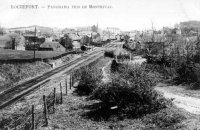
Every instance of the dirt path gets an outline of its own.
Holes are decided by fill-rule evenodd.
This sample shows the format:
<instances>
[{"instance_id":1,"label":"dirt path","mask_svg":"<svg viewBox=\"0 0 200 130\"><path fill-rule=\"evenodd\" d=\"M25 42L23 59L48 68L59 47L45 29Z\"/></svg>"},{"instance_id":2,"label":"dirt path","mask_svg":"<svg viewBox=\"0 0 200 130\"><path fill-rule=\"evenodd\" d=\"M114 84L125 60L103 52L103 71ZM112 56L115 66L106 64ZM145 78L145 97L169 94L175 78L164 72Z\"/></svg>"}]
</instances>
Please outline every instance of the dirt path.
<instances>
[{"instance_id":1,"label":"dirt path","mask_svg":"<svg viewBox=\"0 0 200 130\"><path fill-rule=\"evenodd\" d=\"M179 93L174 91L175 88L176 90L175 86L166 86L162 87L159 86L155 87L155 91L156 90L160 92L164 95L164 97L171 99L173 99L173 102L177 107L182 108L191 113L194 114L200 115L200 98L192 97L187 95L183 93Z\"/></svg>"},{"instance_id":2,"label":"dirt path","mask_svg":"<svg viewBox=\"0 0 200 130\"><path fill-rule=\"evenodd\" d=\"M198 98L197 93L198 92L191 92L180 87L178 86L169 86L165 85L163 86L159 84L159 85L155 87L155 90L161 92L164 96L165 97L169 99L173 99L173 103L178 107L183 109L193 114L200 115L200 98ZM103 82L105 83L109 81L109 74L108 69L110 66L111 62L110 61L107 65L102 68L104 79L103 77ZM132 60L133 65L135 63L136 63L140 64L146 61L146 59L142 58L138 56L139 57L134 57L134 60ZM193 95L195 96L197 97L193 97ZM200 92L199 95L200 97ZM189 92L189 94L187 93Z\"/></svg>"},{"instance_id":3,"label":"dirt path","mask_svg":"<svg viewBox=\"0 0 200 130\"><path fill-rule=\"evenodd\" d=\"M155 91L156 90L162 93L164 96L165 97L169 99L173 99L173 103L178 107L183 109L193 114L195 114L200 115L200 98L196 97L198 96L196 95L200 95L200 93L198 94L196 93L198 92L191 92L189 91L182 88L179 88L179 86L170 86L164 85L166 86L159 86L159 85L155 87ZM146 61L146 59L142 58L139 55L138 57L134 57L133 63L139 63L139 64ZM195 98L193 95L193 93L196 96ZM189 94L187 93L189 92Z\"/></svg>"},{"instance_id":4,"label":"dirt path","mask_svg":"<svg viewBox=\"0 0 200 130\"><path fill-rule=\"evenodd\" d=\"M109 73L110 69L110 66L112 61L110 61L102 68L103 76L103 77L102 81L105 83L109 81L110 71Z\"/></svg>"}]
</instances>

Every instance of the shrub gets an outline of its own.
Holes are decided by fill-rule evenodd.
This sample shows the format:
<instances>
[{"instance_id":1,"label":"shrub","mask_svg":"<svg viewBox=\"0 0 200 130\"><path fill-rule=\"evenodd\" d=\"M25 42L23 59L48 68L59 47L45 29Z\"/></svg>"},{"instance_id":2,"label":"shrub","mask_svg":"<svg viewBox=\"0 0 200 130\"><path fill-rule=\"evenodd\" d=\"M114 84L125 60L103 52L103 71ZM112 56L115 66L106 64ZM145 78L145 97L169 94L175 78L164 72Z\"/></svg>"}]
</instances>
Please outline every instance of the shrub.
<instances>
[{"instance_id":1,"label":"shrub","mask_svg":"<svg viewBox=\"0 0 200 130\"><path fill-rule=\"evenodd\" d=\"M191 83L196 86L198 86L200 83L200 64L196 63L191 63L185 64L187 63L183 63L177 67L178 80L181 82L189 83L189 84Z\"/></svg>"},{"instance_id":2,"label":"shrub","mask_svg":"<svg viewBox=\"0 0 200 130\"><path fill-rule=\"evenodd\" d=\"M64 37L61 37L59 43L67 49L72 49L73 48L72 39L68 34L65 34Z\"/></svg>"},{"instance_id":3,"label":"shrub","mask_svg":"<svg viewBox=\"0 0 200 130\"><path fill-rule=\"evenodd\" d=\"M76 92L80 95L89 95L98 85L101 82L102 78L102 74L101 70L94 66L85 66L83 67L82 67L75 72L76 73L74 74L79 76L79 85L77 87Z\"/></svg>"},{"instance_id":4,"label":"shrub","mask_svg":"<svg viewBox=\"0 0 200 130\"><path fill-rule=\"evenodd\" d=\"M140 67L139 65L123 65L119 67L119 73L113 75L113 79L112 82L105 84L100 85L99 87L95 89L92 95L93 98L101 100L103 102L109 106L118 106L118 109L121 114L125 114L127 116L139 116L143 114L148 113L154 112L169 105L170 101L169 101L157 93L153 88L155 84L155 82L154 78L149 75L145 70L144 66Z\"/></svg>"},{"instance_id":5,"label":"shrub","mask_svg":"<svg viewBox=\"0 0 200 130\"><path fill-rule=\"evenodd\" d=\"M125 54L120 53L117 57L117 58L122 60L129 59L130 59L130 54L127 53Z\"/></svg>"},{"instance_id":6,"label":"shrub","mask_svg":"<svg viewBox=\"0 0 200 130\"><path fill-rule=\"evenodd\" d=\"M104 52L104 56L107 57L114 58L115 57L114 52L113 50L107 50Z\"/></svg>"},{"instance_id":7,"label":"shrub","mask_svg":"<svg viewBox=\"0 0 200 130\"><path fill-rule=\"evenodd\" d=\"M117 60L112 60L111 67L111 72L113 73L117 71L118 71L119 64L115 61Z\"/></svg>"},{"instance_id":8,"label":"shrub","mask_svg":"<svg viewBox=\"0 0 200 130\"><path fill-rule=\"evenodd\" d=\"M81 46L81 50L84 51L88 50L87 49L85 46Z\"/></svg>"},{"instance_id":9,"label":"shrub","mask_svg":"<svg viewBox=\"0 0 200 130\"><path fill-rule=\"evenodd\" d=\"M89 37L86 35L82 37L80 41L80 42L82 46L85 45L89 44L91 41L90 37Z\"/></svg>"}]
</instances>

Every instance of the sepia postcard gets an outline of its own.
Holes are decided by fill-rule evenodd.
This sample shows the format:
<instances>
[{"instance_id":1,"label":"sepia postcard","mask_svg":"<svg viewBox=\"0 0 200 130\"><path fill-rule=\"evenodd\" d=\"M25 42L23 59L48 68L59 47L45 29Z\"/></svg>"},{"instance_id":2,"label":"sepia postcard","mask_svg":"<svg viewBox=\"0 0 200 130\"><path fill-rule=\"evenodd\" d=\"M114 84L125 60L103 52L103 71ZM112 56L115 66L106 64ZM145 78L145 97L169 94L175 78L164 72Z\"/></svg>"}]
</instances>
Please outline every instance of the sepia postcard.
<instances>
[{"instance_id":1,"label":"sepia postcard","mask_svg":"<svg viewBox=\"0 0 200 130\"><path fill-rule=\"evenodd\" d=\"M0 130L119 130L200 130L200 18L200 0L5 0L1 0L0 9Z\"/></svg>"}]
</instances>

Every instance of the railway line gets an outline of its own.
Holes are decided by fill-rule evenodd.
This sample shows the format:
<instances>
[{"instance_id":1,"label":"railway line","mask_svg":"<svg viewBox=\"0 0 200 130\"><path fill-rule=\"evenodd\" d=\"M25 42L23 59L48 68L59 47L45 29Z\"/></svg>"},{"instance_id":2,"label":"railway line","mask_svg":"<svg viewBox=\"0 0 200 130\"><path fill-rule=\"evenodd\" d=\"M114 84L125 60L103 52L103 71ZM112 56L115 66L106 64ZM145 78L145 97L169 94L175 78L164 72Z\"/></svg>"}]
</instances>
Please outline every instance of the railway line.
<instances>
[{"instance_id":1,"label":"railway line","mask_svg":"<svg viewBox=\"0 0 200 130\"><path fill-rule=\"evenodd\" d=\"M73 60L70 62L54 69L43 74L32 79L15 86L7 90L0 94L0 109L2 109L14 103L25 96L32 92L36 90L47 83L53 78L60 75L68 73L75 68L76 68L85 63L94 61L94 60L99 58L103 56L104 49L116 47L118 46L115 44L110 43L102 47L94 48L93 51L90 51L85 54L85 55Z\"/></svg>"}]
</instances>

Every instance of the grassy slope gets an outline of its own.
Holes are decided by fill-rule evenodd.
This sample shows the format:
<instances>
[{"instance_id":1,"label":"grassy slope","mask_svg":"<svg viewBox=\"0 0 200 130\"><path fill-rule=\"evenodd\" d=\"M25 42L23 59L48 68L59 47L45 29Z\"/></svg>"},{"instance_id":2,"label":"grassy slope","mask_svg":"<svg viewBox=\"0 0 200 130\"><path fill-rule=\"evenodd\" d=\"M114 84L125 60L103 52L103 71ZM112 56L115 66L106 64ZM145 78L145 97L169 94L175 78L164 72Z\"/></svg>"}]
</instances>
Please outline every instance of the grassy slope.
<instances>
[{"instance_id":1,"label":"grassy slope","mask_svg":"<svg viewBox=\"0 0 200 130\"><path fill-rule=\"evenodd\" d=\"M45 62L37 61L38 62L28 63L10 63L6 64L4 63L0 63L0 93L6 89L11 87L16 84L20 82L22 82L31 78L37 76L46 72L50 70L51 68L51 66ZM61 58L61 59L63 63L67 62L72 59L75 55L68 55Z\"/></svg>"},{"instance_id":2,"label":"grassy slope","mask_svg":"<svg viewBox=\"0 0 200 130\"><path fill-rule=\"evenodd\" d=\"M3 80L0 81L0 92L10 87L18 82L29 78L45 72L49 70L51 68L49 64L42 62L36 62L32 63L26 63L6 64L0 64L0 69L1 77L3 77Z\"/></svg>"},{"instance_id":3,"label":"grassy slope","mask_svg":"<svg viewBox=\"0 0 200 130\"><path fill-rule=\"evenodd\" d=\"M16 50L12 50L0 49L0 59L4 60L13 59L32 59L34 56L34 52L32 51L26 51ZM49 58L58 56L66 52L49 51L36 51L35 56L37 58Z\"/></svg>"}]
</instances>

